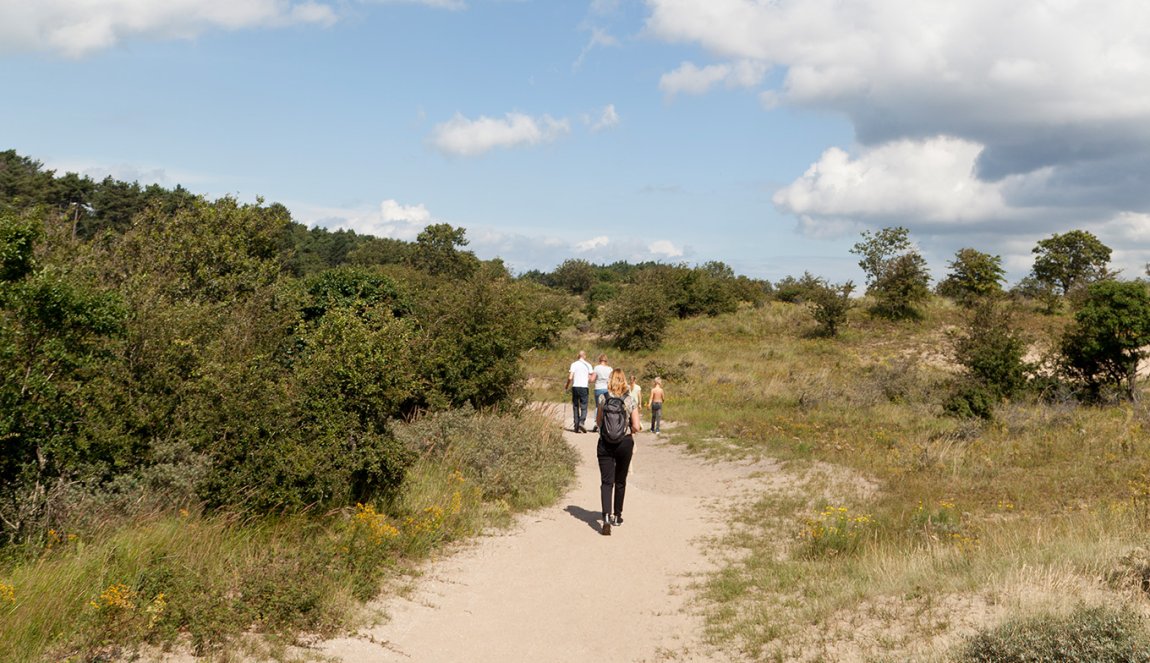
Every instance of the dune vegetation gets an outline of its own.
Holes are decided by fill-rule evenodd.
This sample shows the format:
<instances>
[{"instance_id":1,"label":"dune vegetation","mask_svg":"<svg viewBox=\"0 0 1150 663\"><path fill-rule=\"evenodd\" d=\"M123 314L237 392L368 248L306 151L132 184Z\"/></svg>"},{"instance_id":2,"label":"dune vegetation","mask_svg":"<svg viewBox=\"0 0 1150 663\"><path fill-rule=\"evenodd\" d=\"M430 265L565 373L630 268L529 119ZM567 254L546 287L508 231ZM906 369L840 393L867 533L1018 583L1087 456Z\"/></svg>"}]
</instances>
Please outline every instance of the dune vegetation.
<instances>
[{"instance_id":1,"label":"dune vegetation","mask_svg":"<svg viewBox=\"0 0 1150 663\"><path fill-rule=\"evenodd\" d=\"M786 477L733 512L730 531L710 544L724 568L702 583L711 642L754 660L1032 660L997 656L988 631L1002 624L1035 624L1050 660L1143 660L1126 654L1149 651L1145 621L1150 573L1150 482L1150 409L1144 399L1085 403L1052 374L1055 351L1072 317L1048 314L1031 305L1014 305L1011 324L1025 340L1033 387L994 404L987 418L956 416L946 406L976 378L955 357L977 316L943 298L930 298L915 323L875 317L863 301L852 309L839 335L828 339L805 304L775 302L724 316L684 320L671 327L659 351L611 354L612 363L638 373L644 382L661 375L668 394L665 437L697 454L700 463L721 459L781 459ZM565 338L568 349L530 355L529 373L539 398L561 399L559 368L576 347L596 347L594 336ZM1092 624L1102 647L1125 653L1110 659L1087 647L1068 657L1058 638L1078 627L1090 637Z\"/></svg>"}]
</instances>

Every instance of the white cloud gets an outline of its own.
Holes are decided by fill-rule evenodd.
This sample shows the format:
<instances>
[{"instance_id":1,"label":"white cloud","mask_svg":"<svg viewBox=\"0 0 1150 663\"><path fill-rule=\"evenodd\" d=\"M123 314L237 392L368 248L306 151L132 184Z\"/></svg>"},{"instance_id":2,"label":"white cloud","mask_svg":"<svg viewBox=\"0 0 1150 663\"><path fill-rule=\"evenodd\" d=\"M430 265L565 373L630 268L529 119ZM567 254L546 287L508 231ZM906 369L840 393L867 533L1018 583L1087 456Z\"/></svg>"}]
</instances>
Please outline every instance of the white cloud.
<instances>
[{"instance_id":1,"label":"white cloud","mask_svg":"<svg viewBox=\"0 0 1150 663\"><path fill-rule=\"evenodd\" d=\"M716 85L723 84L729 88L752 88L761 83L768 69L764 63L744 60L733 63L724 63L700 67L690 62L684 62L675 70L665 74L660 78L659 87L664 93L671 96L682 93L699 95L707 92Z\"/></svg>"},{"instance_id":2,"label":"white cloud","mask_svg":"<svg viewBox=\"0 0 1150 663\"><path fill-rule=\"evenodd\" d=\"M369 4L414 4L437 8L453 10L461 10L467 7L465 0L360 0Z\"/></svg>"},{"instance_id":3,"label":"white cloud","mask_svg":"<svg viewBox=\"0 0 1150 663\"><path fill-rule=\"evenodd\" d=\"M979 163L980 175L992 178L1133 149L1150 150L1150 50L1150 5L1140 0L1112 0L1102 4L1078 0L1018 0L1005 4L997 0L857 0L846 4L833 0L645 0L650 10L646 32L664 40L698 44L723 61L742 60L786 70L780 89L763 98L764 104L789 103L840 111L852 120L864 144L941 134L959 136L987 147ZM660 86L677 91L702 91L722 80L723 65L691 66L666 74Z\"/></svg>"},{"instance_id":4,"label":"white cloud","mask_svg":"<svg viewBox=\"0 0 1150 663\"><path fill-rule=\"evenodd\" d=\"M591 51L598 47L614 47L619 45L618 39L611 35L601 28L591 28L591 36L588 42L584 47L572 65L573 72L580 69L584 61Z\"/></svg>"},{"instance_id":5,"label":"white cloud","mask_svg":"<svg viewBox=\"0 0 1150 663\"><path fill-rule=\"evenodd\" d=\"M975 162L983 148L978 144L950 137L937 137L923 141L901 140L863 151L855 158L840 148L830 148L798 180L774 193L773 202L786 211L806 219L808 225L822 217L837 226L844 219L896 222L913 219L918 225L978 223L993 219L1007 220L1018 215L1005 202L1004 192L1016 183L1009 180L992 183L984 182L975 177Z\"/></svg>"},{"instance_id":6,"label":"white cloud","mask_svg":"<svg viewBox=\"0 0 1150 663\"><path fill-rule=\"evenodd\" d=\"M497 148L504 148L535 145L552 141L570 132L570 123L566 119L558 120L545 115L540 118L535 118L519 113L509 113L502 119L490 118L485 116L472 120L457 113L452 119L436 127L431 137L431 144L444 153L457 156L476 156Z\"/></svg>"},{"instance_id":7,"label":"white cloud","mask_svg":"<svg viewBox=\"0 0 1150 663\"><path fill-rule=\"evenodd\" d=\"M319 226L334 230L352 230L359 234L370 235L378 237L413 241L425 227L436 221L423 204L411 205L404 205L393 199L386 199L376 208L344 208L320 207L303 204L289 205L294 219L309 226Z\"/></svg>"},{"instance_id":8,"label":"white cloud","mask_svg":"<svg viewBox=\"0 0 1150 663\"><path fill-rule=\"evenodd\" d=\"M330 5L311 1L295 2L288 0L85 0L0 0L0 51L19 51L34 50L55 52L68 57L79 57L114 46L129 38L192 38L211 29L235 30L253 28L272 28L295 24L332 25L338 18Z\"/></svg>"},{"instance_id":9,"label":"white cloud","mask_svg":"<svg viewBox=\"0 0 1150 663\"><path fill-rule=\"evenodd\" d=\"M649 252L654 255L664 257L680 257L684 254L683 250L677 247L670 240L657 240L647 247Z\"/></svg>"},{"instance_id":10,"label":"white cloud","mask_svg":"<svg viewBox=\"0 0 1150 663\"><path fill-rule=\"evenodd\" d=\"M598 236L591 239L579 242L574 245L574 250L579 253L584 253L605 247L611 242L607 236Z\"/></svg>"},{"instance_id":11,"label":"white cloud","mask_svg":"<svg viewBox=\"0 0 1150 663\"><path fill-rule=\"evenodd\" d=\"M617 126L621 120L613 104L608 104L601 112L597 120L589 122L591 131L597 132Z\"/></svg>"}]
</instances>

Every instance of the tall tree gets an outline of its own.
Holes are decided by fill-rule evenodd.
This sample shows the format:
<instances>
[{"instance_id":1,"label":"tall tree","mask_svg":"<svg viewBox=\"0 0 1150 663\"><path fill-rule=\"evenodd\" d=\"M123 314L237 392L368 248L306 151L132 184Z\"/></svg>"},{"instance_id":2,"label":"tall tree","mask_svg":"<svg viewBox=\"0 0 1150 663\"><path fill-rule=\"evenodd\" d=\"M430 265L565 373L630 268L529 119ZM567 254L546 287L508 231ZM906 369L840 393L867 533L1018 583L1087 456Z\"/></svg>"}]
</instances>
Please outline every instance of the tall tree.
<instances>
[{"instance_id":1,"label":"tall tree","mask_svg":"<svg viewBox=\"0 0 1150 663\"><path fill-rule=\"evenodd\" d=\"M1073 230L1061 235L1057 233L1046 239L1040 240L1032 251L1036 257L1033 264L1032 273L1039 282L1054 288L1065 295L1075 288L1097 281L1108 276L1107 266L1111 256L1111 250L1089 231Z\"/></svg>"},{"instance_id":2,"label":"tall tree","mask_svg":"<svg viewBox=\"0 0 1150 663\"><path fill-rule=\"evenodd\" d=\"M1105 280L1087 286L1086 297L1075 316L1075 322L1066 332L1062 340L1062 353L1067 371L1083 382L1092 396L1097 397L1106 385L1122 386L1128 399L1135 400L1137 395L1135 384L1138 362L1147 355L1144 348L1150 344L1150 292L1145 282Z\"/></svg>"},{"instance_id":3,"label":"tall tree","mask_svg":"<svg viewBox=\"0 0 1150 663\"><path fill-rule=\"evenodd\" d=\"M998 295L1002 293L1002 283L1005 277L1005 271L1001 265L1001 257L980 252L972 248L963 248L956 252L954 260L948 263L951 271L943 281L939 283L937 290L940 295L952 298L965 305L970 305L979 299Z\"/></svg>"},{"instance_id":4,"label":"tall tree","mask_svg":"<svg viewBox=\"0 0 1150 663\"><path fill-rule=\"evenodd\" d=\"M420 232L409 258L411 265L415 268L433 275L459 279L468 277L476 271L478 262L473 253L459 249L469 243L465 236L466 230L462 228L457 228L445 223L429 225Z\"/></svg>"},{"instance_id":5,"label":"tall tree","mask_svg":"<svg viewBox=\"0 0 1150 663\"><path fill-rule=\"evenodd\" d=\"M883 228L876 233L862 232L863 241L855 244L851 252L861 257L859 264L865 273L868 286L867 293L875 298L875 303L871 310L876 315L892 319L912 319L921 317L917 307L929 297L930 275L924 258L912 247L906 227Z\"/></svg>"}]
</instances>

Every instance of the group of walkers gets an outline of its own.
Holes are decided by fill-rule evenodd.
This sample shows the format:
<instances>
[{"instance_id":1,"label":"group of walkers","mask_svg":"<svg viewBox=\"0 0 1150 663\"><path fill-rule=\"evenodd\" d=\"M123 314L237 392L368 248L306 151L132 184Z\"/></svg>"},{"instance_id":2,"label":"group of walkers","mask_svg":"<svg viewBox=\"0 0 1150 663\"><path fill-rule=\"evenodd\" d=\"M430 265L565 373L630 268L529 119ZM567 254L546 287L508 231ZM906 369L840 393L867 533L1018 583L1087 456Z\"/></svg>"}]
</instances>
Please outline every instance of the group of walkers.
<instances>
[{"instance_id":1,"label":"group of walkers","mask_svg":"<svg viewBox=\"0 0 1150 663\"><path fill-rule=\"evenodd\" d=\"M596 453L601 475L602 535L611 535L612 528L623 524L622 514L627 476L634 450L633 433L643 430L639 411L643 409L642 388L634 375L629 381L623 369L609 367L606 354L600 354L596 365L592 366L587 360L586 351L580 351L575 361L571 364L565 389L570 389L573 415L573 432L586 434L585 424L588 412L589 393L593 386L595 401L595 422L591 431L599 434ZM651 412L651 432L658 433L665 399L661 378L656 377L646 404Z\"/></svg>"}]
</instances>

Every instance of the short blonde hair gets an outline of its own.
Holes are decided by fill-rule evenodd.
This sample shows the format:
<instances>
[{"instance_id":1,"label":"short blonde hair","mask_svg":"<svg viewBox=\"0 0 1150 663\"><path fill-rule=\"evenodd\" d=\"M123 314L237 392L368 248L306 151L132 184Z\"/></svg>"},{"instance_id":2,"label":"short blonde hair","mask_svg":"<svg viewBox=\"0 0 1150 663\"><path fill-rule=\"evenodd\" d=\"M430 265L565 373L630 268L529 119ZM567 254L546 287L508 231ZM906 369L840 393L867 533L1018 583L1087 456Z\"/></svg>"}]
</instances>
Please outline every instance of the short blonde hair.
<instances>
[{"instance_id":1,"label":"short blonde hair","mask_svg":"<svg viewBox=\"0 0 1150 663\"><path fill-rule=\"evenodd\" d=\"M617 396L626 395L629 391L627 378L623 369L614 369L611 374L608 383L608 393Z\"/></svg>"}]
</instances>

